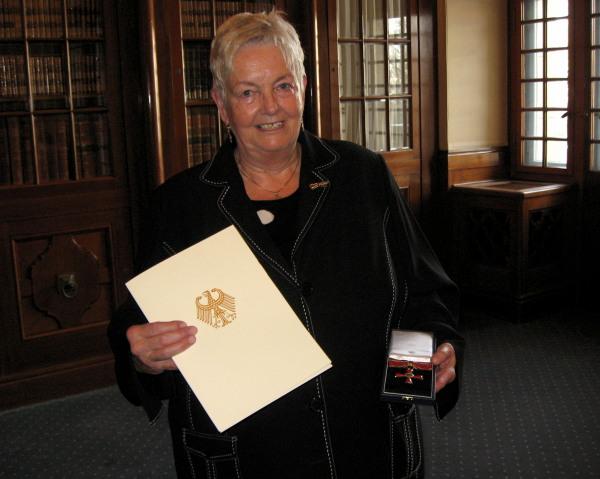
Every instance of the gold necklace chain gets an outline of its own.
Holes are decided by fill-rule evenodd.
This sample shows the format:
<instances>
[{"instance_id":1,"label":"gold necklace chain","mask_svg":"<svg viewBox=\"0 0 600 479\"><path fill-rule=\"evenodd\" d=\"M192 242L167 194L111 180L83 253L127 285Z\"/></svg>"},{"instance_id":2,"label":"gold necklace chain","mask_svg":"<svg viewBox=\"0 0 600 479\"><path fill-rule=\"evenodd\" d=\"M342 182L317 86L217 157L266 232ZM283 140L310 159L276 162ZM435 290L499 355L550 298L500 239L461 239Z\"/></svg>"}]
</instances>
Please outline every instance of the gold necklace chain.
<instances>
[{"instance_id":1,"label":"gold necklace chain","mask_svg":"<svg viewBox=\"0 0 600 479\"><path fill-rule=\"evenodd\" d=\"M271 190L264 187L251 177L242 165L237 155L235 155L235 159L239 170L243 177L246 178L261 189L273 195L277 198L280 198L280 194L283 189L287 186L295 175L296 172L300 163L300 155L295 155L297 158L293 170L290 175L285 181L279 189L275 190Z\"/></svg>"}]
</instances>

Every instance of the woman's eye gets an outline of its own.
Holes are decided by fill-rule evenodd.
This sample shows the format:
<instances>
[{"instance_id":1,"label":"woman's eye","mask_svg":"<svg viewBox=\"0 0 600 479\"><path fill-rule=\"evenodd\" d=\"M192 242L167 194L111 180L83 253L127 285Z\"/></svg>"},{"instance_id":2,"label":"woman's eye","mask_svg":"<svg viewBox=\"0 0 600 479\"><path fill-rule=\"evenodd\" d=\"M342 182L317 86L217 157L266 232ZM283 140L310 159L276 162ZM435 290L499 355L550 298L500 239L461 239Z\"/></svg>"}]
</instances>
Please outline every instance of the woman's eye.
<instances>
[{"instance_id":1,"label":"woman's eye","mask_svg":"<svg viewBox=\"0 0 600 479\"><path fill-rule=\"evenodd\" d=\"M251 97L253 92L250 90L243 90L241 94L242 97Z\"/></svg>"},{"instance_id":2,"label":"woman's eye","mask_svg":"<svg viewBox=\"0 0 600 479\"><path fill-rule=\"evenodd\" d=\"M283 91L287 90L291 90L293 89L293 85L290 83L283 83L277 86L278 89Z\"/></svg>"}]
</instances>

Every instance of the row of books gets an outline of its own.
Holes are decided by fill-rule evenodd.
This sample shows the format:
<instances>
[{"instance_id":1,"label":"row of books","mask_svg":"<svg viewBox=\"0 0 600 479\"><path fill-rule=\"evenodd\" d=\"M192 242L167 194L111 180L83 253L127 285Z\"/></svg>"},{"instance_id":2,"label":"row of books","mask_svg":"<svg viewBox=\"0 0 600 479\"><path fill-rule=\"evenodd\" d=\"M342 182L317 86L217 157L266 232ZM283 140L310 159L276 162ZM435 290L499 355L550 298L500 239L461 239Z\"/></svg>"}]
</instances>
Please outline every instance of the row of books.
<instances>
[{"instance_id":1,"label":"row of books","mask_svg":"<svg viewBox=\"0 0 600 479\"><path fill-rule=\"evenodd\" d=\"M187 109L188 152L188 160L190 165L198 164L206 161L210 161L218 149L219 144L218 137L217 110L213 107L196 107Z\"/></svg>"},{"instance_id":2,"label":"row of books","mask_svg":"<svg viewBox=\"0 0 600 479\"><path fill-rule=\"evenodd\" d=\"M27 88L25 74L25 66L24 57L21 55L0 55L0 98L21 97L27 95Z\"/></svg>"},{"instance_id":3,"label":"row of books","mask_svg":"<svg viewBox=\"0 0 600 479\"><path fill-rule=\"evenodd\" d=\"M96 177L111 176L113 173L110 151L108 120L105 114L99 113L83 114L77 115L76 124L76 134L79 178L91 178Z\"/></svg>"},{"instance_id":4,"label":"row of books","mask_svg":"<svg viewBox=\"0 0 600 479\"><path fill-rule=\"evenodd\" d=\"M180 0L182 37L185 39L192 39L213 38L213 18L211 5L212 1L202 0ZM215 4L215 15L217 28L230 16L244 11L255 12L270 11L273 5L273 1L224 1L218 0L214 2Z\"/></svg>"},{"instance_id":5,"label":"row of books","mask_svg":"<svg viewBox=\"0 0 600 479\"><path fill-rule=\"evenodd\" d=\"M65 35L64 8L63 0L24 0L26 29L28 38L61 38ZM67 25L69 38L102 38L103 30L102 0L66 0ZM23 19L22 0L0 0L0 38L21 38L23 34L22 17Z\"/></svg>"},{"instance_id":6,"label":"row of books","mask_svg":"<svg viewBox=\"0 0 600 479\"><path fill-rule=\"evenodd\" d=\"M73 156L70 138L71 136L70 119L68 115L56 115L54 116L45 116L37 117L35 122L37 151L37 157L38 173L40 182L44 182L60 180L67 180L71 177L70 164L71 166Z\"/></svg>"},{"instance_id":7,"label":"row of books","mask_svg":"<svg viewBox=\"0 0 600 479\"><path fill-rule=\"evenodd\" d=\"M46 55L42 56L30 56L30 69L32 77L32 92L34 96L56 96L65 94L65 85L63 59L62 55Z\"/></svg>"},{"instance_id":8,"label":"row of books","mask_svg":"<svg viewBox=\"0 0 600 479\"><path fill-rule=\"evenodd\" d=\"M71 46L71 83L72 91L74 96L90 95L98 95L103 93L105 88L104 84L105 80L104 75L104 58L102 44L98 43L73 43Z\"/></svg>"},{"instance_id":9,"label":"row of books","mask_svg":"<svg viewBox=\"0 0 600 479\"><path fill-rule=\"evenodd\" d=\"M198 43L191 44L187 43L184 47L185 92L186 94L186 100L208 99L210 96L211 80L211 75L209 67L209 58L210 46L208 43L204 44Z\"/></svg>"},{"instance_id":10,"label":"row of books","mask_svg":"<svg viewBox=\"0 0 600 479\"><path fill-rule=\"evenodd\" d=\"M60 38L64 33L63 10L63 4L62 0L25 0L25 14L27 33L29 37L42 38Z\"/></svg>"},{"instance_id":11,"label":"row of books","mask_svg":"<svg viewBox=\"0 0 600 479\"><path fill-rule=\"evenodd\" d=\"M0 185L8 185L33 184L35 181L35 176L32 141L31 128L28 117L20 116L22 117L4 117L0 118Z\"/></svg>"},{"instance_id":12,"label":"row of books","mask_svg":"<svg viewBox=\"0 0 600 479\"><path fill-rule=\"evenodd\" d=\"M77 158L77 171L75 167L70 115L44 115L35 118L35 134L37 153L37 163L34 159L32 135L30 120L28 116L12 116L0 118L0 185L15 185L43 183L65 180L111 176L113 172L110 150L107 117L104 113L77 114L75 126L75 135Z\"/></svg>"},{"instance_id":13,"label":"row of books","mask_svg":"<svg viewBox=\"0 0 600 479\"><path fill-rule=\"evenodd\" d=\"M22 25L22 11L21 0L0 0L0 38L17 38L21 37L23 32Z\"/></svg>"}]
</instances>

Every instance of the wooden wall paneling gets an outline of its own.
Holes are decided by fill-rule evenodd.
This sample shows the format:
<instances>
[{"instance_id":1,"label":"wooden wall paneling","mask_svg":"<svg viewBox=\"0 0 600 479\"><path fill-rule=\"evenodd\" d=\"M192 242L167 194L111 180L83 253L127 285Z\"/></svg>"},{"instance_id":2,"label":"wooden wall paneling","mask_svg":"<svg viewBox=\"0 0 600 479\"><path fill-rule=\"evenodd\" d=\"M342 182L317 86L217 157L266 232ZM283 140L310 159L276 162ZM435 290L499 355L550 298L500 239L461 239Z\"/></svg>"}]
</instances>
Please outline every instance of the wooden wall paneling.
<instances>
[{"instance_id":1,"label":"wooden wall paneling","mask_svg":"<svg viewBox=\"0 0 600 479\"><path fill-rule=\"evenodd\" d=\"M447 167L447 179L446 188L450 188L454 185L467 182L490 180L506 179L509 175L508 152L506 147L499 148L487 148L474 151L456 152L440 152L441 163L446 163Z\"/></svg>"}]
</instances>

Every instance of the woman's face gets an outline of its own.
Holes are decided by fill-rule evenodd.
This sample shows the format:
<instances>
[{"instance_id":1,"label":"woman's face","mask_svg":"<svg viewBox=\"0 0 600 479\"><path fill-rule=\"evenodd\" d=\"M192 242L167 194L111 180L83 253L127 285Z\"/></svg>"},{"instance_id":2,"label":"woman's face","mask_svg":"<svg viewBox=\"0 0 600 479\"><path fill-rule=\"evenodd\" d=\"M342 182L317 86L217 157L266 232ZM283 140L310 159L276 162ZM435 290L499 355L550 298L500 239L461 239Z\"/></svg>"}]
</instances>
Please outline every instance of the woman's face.
<instances>
[{"instance_id":1,"label":"woman's face","mask_svg":"<svg viewBox=\"0 0 600 479\"><path fill-rule=\"evenodd\" d=\"M217 91L213 90L212 94L224 122L230 125L236 137L238 147L243 157L262 159L272 158L278 153L284 154L293 151L297 140L301 121L304 98L300 85L296 85L292 74L289 70L278 47L271 45L247 45L239 50L233 59L232 70L226 82L227 98L225 103Z\"/></svg>"}]
</instances>

